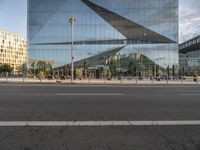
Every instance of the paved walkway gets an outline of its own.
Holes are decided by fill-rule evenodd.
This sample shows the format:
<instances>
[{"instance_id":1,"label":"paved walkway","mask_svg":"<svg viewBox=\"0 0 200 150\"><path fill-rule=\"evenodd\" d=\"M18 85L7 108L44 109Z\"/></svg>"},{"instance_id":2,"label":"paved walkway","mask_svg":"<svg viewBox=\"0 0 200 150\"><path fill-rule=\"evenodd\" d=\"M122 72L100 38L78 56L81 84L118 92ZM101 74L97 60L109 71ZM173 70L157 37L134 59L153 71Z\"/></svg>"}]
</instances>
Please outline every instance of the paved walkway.
<instances>
[{"instance_id":1,"label":"paved walkway","mask_svg":"<svg viewBox=\"0 0 200 150\"><path fill-rule=\"evenodd\" d=\"M74 80L74 83L77 84L113 84L120 85L118 84L133 85L146 85L152 84L161 85L165 84L178 85L184 84L185 85L200 85L200 83L199 81L195 82L191 79L183 80L168 80L170 81L164 80L159 81L155 80L119 80L110 80L112 81L104 80L100 79L100 80L95 79L89 80L90 79L85 79L83 80ZM53 84L59 83L62 84L71 84L71 80L52 80L44 79L40 81L39 79L35 79L25 78L26 79L20 78L0 78L0 83L36 83Z\"/></svg>"}]
</instances>

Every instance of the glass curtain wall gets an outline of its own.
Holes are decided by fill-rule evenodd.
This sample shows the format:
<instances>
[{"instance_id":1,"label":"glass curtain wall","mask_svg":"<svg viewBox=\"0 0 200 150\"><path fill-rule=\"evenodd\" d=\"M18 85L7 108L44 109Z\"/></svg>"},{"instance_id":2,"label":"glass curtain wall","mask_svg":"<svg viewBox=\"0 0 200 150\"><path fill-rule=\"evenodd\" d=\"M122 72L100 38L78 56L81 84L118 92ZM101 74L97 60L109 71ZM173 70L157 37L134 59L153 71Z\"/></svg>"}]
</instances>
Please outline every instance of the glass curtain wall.
<instances>
[{"instance_id":1,"label":"glass curtain wall","mask_svg":"<svg viewBox=\"0 0 200 150\"><path fill-rule=\"evenodd\" d=\"M35 67L39 61L51 63L52 68L62 68L66 66L70 66L71 58L71 28L68 20L73 17L77 20L74 29L74 50L75 68L81 68L99 70L104 69L111 72L113 76L122 73L131 76L139 75L142 76L157 76L171 74L173 69L177 71L179 66L178 59L178 0L169 0L165 1L161 0L28 0L28 28L29 50L29 57L32 63L31 66Z\"/></svg>"},{"instance_id":2,"label":"glass curtain wall","mask_svg":"<svg viewBox=\"0 0 200 150\"><path fill-rule=\"evenodd\" d=\"M180 56L180 73L183 75L196 75L198 74L199 76L200 72L200 50L194 50L196 51L189 52L185 54L181 53L179 54Z\"/></svg>"}]
</instances>

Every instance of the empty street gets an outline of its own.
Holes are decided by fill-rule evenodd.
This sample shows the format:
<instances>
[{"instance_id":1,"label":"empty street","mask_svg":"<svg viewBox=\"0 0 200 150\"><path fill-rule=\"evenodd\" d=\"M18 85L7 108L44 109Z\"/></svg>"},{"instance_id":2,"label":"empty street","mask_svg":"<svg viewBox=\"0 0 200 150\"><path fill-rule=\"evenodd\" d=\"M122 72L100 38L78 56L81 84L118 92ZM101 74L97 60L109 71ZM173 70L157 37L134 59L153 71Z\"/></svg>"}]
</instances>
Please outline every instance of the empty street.
<instances>
[{"instance_id":1,"label":"empty street","mask_svg":"<svg viewBox=\"0 0 200 150\"><path fill-rule=\"evenodd\" d=\"M94 150L110 149L143 150L149 149L153 150L158 149L167 150L171 149L176 150L200 150L200 138L199 134L200 128L200 86L126 86L104 85L60 85L18 84L0 84L0 149L30 150L47 149L51 150L58 149L64 150L89 149Z\"/></svg>"}]
</instances>

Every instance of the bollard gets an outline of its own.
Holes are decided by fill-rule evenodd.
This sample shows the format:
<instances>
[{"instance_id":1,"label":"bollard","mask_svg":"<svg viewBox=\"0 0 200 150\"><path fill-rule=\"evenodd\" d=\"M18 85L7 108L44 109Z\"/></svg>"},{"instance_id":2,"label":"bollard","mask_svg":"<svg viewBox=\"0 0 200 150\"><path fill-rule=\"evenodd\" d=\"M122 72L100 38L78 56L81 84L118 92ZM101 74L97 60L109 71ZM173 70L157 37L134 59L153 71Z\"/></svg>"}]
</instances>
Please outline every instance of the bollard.
<instances>
[{"instance_id":1,"label":"bollard","mask_svg":"<svg viewBox=\"0 0 200 150\"><path fill-rule=\"evenodd\" d=\"M183 84L183 79L184 77L182 75L181 80L181 84Z\"/></svg>"},{"instance_id":2,"label":"bollard","mask_svg":"<svg viewBox=\"0 0 200 150\"><path fill-rule=\"evenodd\" d=\"M23 75L23 84L25 82L24 73Z\"/></svg>"},{"instance_id":3,"label":"bollard","mask_svg":"<svg viewBox=\"0 0 200 150\"><path fill-rule=\"evenodd\" d=\"M138 77L136 75L136 84L138 84Z\"/></svg>"},{"instance_id":4,"label":"bollard","mask_svg":"<svg viewBox=\"0 0 200 150\"><path fill-rule=\"evenodd\" d=\"M8 80L8 73L6 73L6 83Z\"/></svg>"},{"instance_id":5,"label":"bollard","mask_svg":"<svg viewBox=\"0 0 200 150\"><path fill-rule=\"evenodd\" d=\"M167 75L167 86L169 83L169 77Z\"/></svg>"}]
</instances>

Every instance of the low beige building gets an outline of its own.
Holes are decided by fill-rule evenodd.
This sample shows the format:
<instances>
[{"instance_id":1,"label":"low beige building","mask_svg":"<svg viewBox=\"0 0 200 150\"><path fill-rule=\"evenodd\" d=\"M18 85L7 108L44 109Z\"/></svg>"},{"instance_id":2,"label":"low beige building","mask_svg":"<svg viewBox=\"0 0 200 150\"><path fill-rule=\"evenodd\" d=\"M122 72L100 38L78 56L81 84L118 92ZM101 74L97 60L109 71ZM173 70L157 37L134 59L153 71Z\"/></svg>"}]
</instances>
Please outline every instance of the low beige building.
<instances>
[{"instance_id":1,"label":"low beige building","mask_svg":"<svg viewBox=\"0 0 200 150\"><path fill-rule=\"evenodd\" d=\"M22 65L26 63L27 53L27 42L26 38L16 34L8 32L5 31L0 29L0 66L4 65L5 64L9 64L13 69L13 74L20 74L22 71Z\"/></svg>"}]
</instances>

